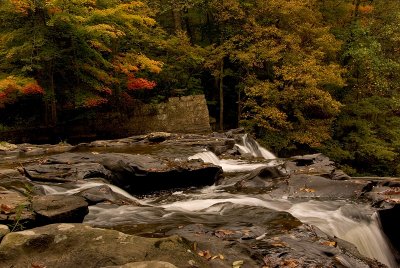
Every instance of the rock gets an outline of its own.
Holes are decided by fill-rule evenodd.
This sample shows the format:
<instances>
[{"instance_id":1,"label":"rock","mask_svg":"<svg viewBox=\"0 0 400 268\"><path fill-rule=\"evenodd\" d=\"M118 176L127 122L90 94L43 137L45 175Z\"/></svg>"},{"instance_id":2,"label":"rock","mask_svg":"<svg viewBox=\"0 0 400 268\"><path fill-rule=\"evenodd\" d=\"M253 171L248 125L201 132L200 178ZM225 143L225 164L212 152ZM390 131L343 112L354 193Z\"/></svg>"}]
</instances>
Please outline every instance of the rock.
<instances>
[{"instance_id":1,"label":"rock","mask_svg":"<svg viewBox=\"0 0 400 268\"><path fill-rule=\"evenodd\" d=\"M235 184L236 187L240 189L264 189L275 185L273 179L286 177L287 173L279 166L275 166L271 167L262 167L257 169L253 171L242 180Z\"/></svg>"},{"instance_id":2,"label":"rock","mask_svg":"<svg viewBox=\"0 0 400 268\"><path fill-rule=\"evenodd\" d=\"M310 174L324 176L330 178L332 173L336 170L336 168L333 161L332 161L327 157L321 154L311 154L313 155L294 156L286 161L286 166L292 173L301 174Z\"/></svg>"},{"instance_id":3,"label":"rock","mask_svg":"<svg viewBox=\"0 0 400 268\"><path fill-rule=\"evenodd\" d=\"M101 267L104 268L177 268L176 266L172 264L167 262L155 261L145 261L141 262L134 262L123 265L117 266L111 266Z\"/></svg>"},{"instance_id":4,"label":"rock","mask_svg":"<svg viewBox=\"0 0 400 268\"><path fill-rule=\"evenodd\" d=\"M18 147L17 145L6 142L0 142L0 152L4 152L16 150Z\"/></svg>"},{"instance_id":5,"label":"rock","mask_svg":"<svg viewBox=\"0 0 400 268\"><path fill-rule=\"evenodd\" d=\"M400 241L399 222L400 208L400 204L396 204L391 207L393 208L378 210L378 214L382 228L382 229L393 246L395 248L397 260L400 264Z\"/></svg>"},{"instance_id":6,"label":"rock","mask_svg":"<svg viewBox=\"0 0 400 268\"><path fill-rule=\"evenodd\" d=\"M146 261L161 261L168 262L178 267L187 267L190 260L195 261L199 267L207 267L206 261L202 259L191 251L189 245L181 238L177 236L156 239L154 238L145 238L121 233L117 231L94 228L81 224L67 224L53 224L25 231L12 233L6 235L0 244L0 262L3 267L31 267L33 263L37 263L44 267L60 268L69 267L79 267L92 268L123 265L131 262Z\"/></svg>"},{"instance_id":7,"label":"rock","mask_svg":"<svg viewBox=\"0 0 400 268\"><path fill-rule=\"evenodd\" d=\"M102 156L101 163L114 174L110 182L120 187L133 194L144 194L164 190L179 189L193 187L199 187L214 184L219 178L222 171L221 167L199 161L171 161L163 159L158 159L150 156L142 155L114 154L107 154Z\"/></svg>"},{"instance_id":8,"label":"rock","mask_svg":"<svg viewBox=\"0 0 400 268\"><path fill-rule=\"evenodd\" d=\"M114 192L112 190L109 186L105 185L100 185L102 186L98 186L88 189L84 190L76 194L75 195L83 197L90 204L88 205L92 205L103 202L108 202L119 205L141 205L137 202L133 200L121 195Z\"/></svg>"},{"instance_id":9,"label":"rock","mask_svg":"<svg viewBox=\"0 0 400 268\"><path fill-rule=\"evenodd\" d=\"M11 232L10 231L10 230L8 226L4 225L1 225L0 223L0 243L1 241L5 235L6 235Z\"/></svg>"},{"instance_id":10,"label":"rock","mask_svg":"<svg viewBox=\"0 0 400 268\"><path fill-rule=\"evenodd\" d=\"M100 154L76 153L66 153L50 157L43 164L27 166L24 170L28 178L36 181L59 182L72 182L77 180L93 178L103 178L112 183L134 194L145 194L163 190L167 190L212 185L219 179L222 172L222 168L214 165L197 161L173 161L146 155L137 155L113 153Z\"/></svg>"},{"instance_id":11,"label":"rock","mask_svg":"<svg viewBox=\"0 0 400 268\"><path fill-rule=\"evenodd\" d=\"M11 226L17 230L21 228L31 227L35 220L35 216L30 209L30 203L28 197L27 197L20 193L8 190L4 188L0 187L0 224L3 224Z\"/></svg>"},{"instance_id":12,"label":"rock","mask_svg":"<svg viewBox=\"0 0 400 268\"><path fill-rule=\"evenodd\" d=\"M79 223L83 222L84 217L88 214L88 204L83 197L75 196L50 195L46 196L35 196L32 201L32 208L36 215L37 224L42 225L54 223L60 223L64 222L69 223Z\"/></svg>"},{"instance_id":13,"label":"rock","mask_svg":"<svg viewBox=\"0 0 400 268\"><path fill-rule=\"evenodd\" d=\"M172 137L172 135L171 133L163 132L153 132L155 133L151 133L146 136L149 142L153 142L158 143L162 142Z\"/></svg>"},{"instance_id":14,"label":"rock","mask_svg":"<svg viewBox=\"0 0 400 268\"><path fill-rule=\"evenodd\" d=\"M310 198L317 197L334 199L353 198L357 198L364 194L367 188L370 187L371 183L370 181L360 180L350 180L344 181L332 180L319 176L310 175L304 174L294 174L289 177L288 184L289 197L294 198Z\"/></svg>"},{"instance_id":15,"label":"rock","mask_svg":"<svg viewBox=\"0 0 400 268\"><path fill-rule=\"evenodd\" d=\"M24 168L24 172L28 178L34 181L49 182L74 182L74 181L92 178L103 178L109 180L112 175L104 166L98 163L83 162L72 163L64 162L66 163L54 164L52 163L48 164L44 164L32 165ZM94 158L93 161L97 161Z\"/></svg>"}]
</instances>

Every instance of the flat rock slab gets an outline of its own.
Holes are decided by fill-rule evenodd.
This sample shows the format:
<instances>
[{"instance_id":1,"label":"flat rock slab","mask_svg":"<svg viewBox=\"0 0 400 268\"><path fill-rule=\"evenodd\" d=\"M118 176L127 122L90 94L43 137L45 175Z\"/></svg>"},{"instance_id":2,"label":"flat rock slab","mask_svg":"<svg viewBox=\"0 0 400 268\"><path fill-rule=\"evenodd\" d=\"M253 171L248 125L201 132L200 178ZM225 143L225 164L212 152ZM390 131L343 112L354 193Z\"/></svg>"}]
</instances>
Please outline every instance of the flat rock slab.
<instances>
[{"instance_id":1,"label":"flat rock slab","mask_svg":"<svg viewBox=\"0 0 400 268\"><path fill-rule=\"evenodd\" d=\"M344 181L327 179L319 176L315 176L302 174L296 175L291 175L289 179L288 185L289 189L289 197L297 198L298 197L304 198L317 197L341 199L344 198L356 198L361 196L366 190L370 186L371 182L363 180L346 180Z\"/></svg>"},{"instance_id":2,"label":"flat rock slab","mask_svg":"<svg viewBox=\"0 0 400 268\"><path fill-rule=\"evenodd\" d=\"M98 267L123 265L131 262L146 261L161 261L168 262L178 267L190 267L189 263L193 263L198 267L207 267L206 263L196 254L191 251L188 244L181 238L177 236L157 239L158 238L145 238L121 233L117 231L94 228L81 224L53 224L25 231L12 233L6 235L0 243L0 262L3 267L46 267L58 268L71 267L99 268Z\"/></svg>"},{"instance_id":3,"label":"flat rock slab","mask_svg":"<svg viewBox=\"0 0 400 268\"><path fill-rule=\"evenodd\" d=\"M84 217L88 214L88 204L83 197L75 196L51 195L46 196L35 196L32 201L32 208L35 213L38 224L42 224L61 223L65 222L68 223L79 223L83 222Z\"/></svg>"}]
</instances>

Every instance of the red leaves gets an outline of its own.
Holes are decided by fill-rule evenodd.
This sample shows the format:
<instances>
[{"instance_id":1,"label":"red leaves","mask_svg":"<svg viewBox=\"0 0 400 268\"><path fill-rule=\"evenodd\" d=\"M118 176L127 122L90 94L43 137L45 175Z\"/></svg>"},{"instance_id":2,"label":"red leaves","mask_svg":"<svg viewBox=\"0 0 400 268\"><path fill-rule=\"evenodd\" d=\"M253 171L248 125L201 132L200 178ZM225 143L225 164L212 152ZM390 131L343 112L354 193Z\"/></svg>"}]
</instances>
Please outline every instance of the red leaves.
<instances>
[{"instance_id":1,"label":"red leaves","mask_svg":"<svg viewBox=\"0 0 400 268\"><path fill-rule=\"evenodd\" d=\"M136 78L132 75L129 75L128 78L127 82L127 86L128 90L149 90L153 89L156 85L156 83L143 78Z\"/></svg>"},{"instance_id":2,"label":"red leaves","mask_svg":"<svg viewBox=\"0 0 400 268\"><path fill-rule=\"evenodd\" d=\"M31 95L38 94L43 95L45 92L43 88L36 83L30 83L26 85L20 90L24 93L23 94L27 95Z\"/></svg>"}]
</instances>

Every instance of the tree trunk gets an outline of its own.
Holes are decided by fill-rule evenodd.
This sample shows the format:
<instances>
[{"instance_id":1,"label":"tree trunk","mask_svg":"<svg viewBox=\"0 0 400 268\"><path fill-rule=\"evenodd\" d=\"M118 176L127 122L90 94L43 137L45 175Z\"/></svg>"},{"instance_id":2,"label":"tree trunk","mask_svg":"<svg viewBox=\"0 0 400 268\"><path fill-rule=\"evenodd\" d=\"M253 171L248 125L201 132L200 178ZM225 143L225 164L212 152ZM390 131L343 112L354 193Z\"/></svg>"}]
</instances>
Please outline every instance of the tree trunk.
<instances>
[{"instance_id":1,"label":"tree trunk","mask_svg":"<svg viewBox=\"0 0 400 268\"><path fill-rule=\"evenodd\" d=\"M182 25L181 14L181 10L179 8L176 8L172 9L172 10L174 22L175 31L178 32L178 31L182 31Z\"/></svg>"},{"instance_id":2,"label":"tree trunk","mask_svg":"<svg viewBox=\"0 0 400 268\"><path fill-rule=\"evenodd\" d=\"M46 107L45 112L45 122L47 126L55 126L57 122L57 114L55 92L54 77L54 73L52 64L51 63L49 74L50 85L49 86L49 91L47 95L45 103Z\"/></svg>"},{"instance_id":3,"label":"tree trunk","mask_svg":"<svg viewBox=\"0 0 400 268\"><path fill-rule=\"evenodd\" d=\"M238 110L237 121L237 127L241 126L240 125L241 117L241 109L242 111L241 102L241 90L239 87L238 91L238 95L237 108L238 109L237 112Z\"/></svg>"},{"instance_id":4,"label":"tree trunk","mask_svg":"<svg viewBox=\"0 0 400 268\"><path fill-rule=\"evenodd\" d=\"M224 69L224 59L222 59L221 62L220 69L219 88L220 109L219 114L219 130L222 131L224 130L224 102L223 87Z\"/></svg>"}]
</instances>

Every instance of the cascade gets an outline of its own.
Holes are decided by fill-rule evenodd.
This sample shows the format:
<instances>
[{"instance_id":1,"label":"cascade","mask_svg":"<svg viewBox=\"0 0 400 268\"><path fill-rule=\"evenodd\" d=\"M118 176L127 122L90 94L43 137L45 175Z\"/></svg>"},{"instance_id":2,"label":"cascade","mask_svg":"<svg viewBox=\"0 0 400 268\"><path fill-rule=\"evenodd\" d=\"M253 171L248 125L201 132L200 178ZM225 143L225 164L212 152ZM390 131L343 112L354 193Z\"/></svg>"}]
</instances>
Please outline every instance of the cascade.
<instances>
[{"instance_id":1,"label":"cascade","mask_svg":"<svg viewBox=\"0 0 400 268\"><path fill-rule=\"evenodd\" d=\"M239 150L242 154L250 154L255 157L262 157L266 159L276 159L276 156L258 144L258 142L248 136L248 134L246 134L242 136L242 141L243 145L235 144L235 145Z\"/></svg>"}]
</instances>

